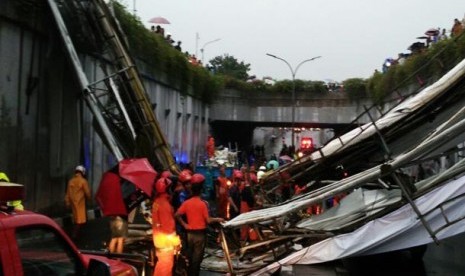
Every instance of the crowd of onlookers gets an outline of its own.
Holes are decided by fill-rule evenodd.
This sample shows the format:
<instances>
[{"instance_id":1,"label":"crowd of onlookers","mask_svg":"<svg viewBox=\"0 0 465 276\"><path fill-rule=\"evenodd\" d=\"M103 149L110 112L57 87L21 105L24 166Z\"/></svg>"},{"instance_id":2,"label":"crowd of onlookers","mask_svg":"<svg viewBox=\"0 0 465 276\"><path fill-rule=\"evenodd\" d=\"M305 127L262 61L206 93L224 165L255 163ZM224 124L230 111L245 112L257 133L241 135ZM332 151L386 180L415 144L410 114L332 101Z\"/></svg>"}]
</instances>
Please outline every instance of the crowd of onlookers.
<instances>
[{"instance_id":1,"label":"crowd of onlookers","mask_svg":"<svg viewBox=\"0 0 465 276\"><path fill-rule=\"evenodd\" d=\"M417 39L425 40L425 42L420 42L420 41L412 43L408 49L412 52L410 53L399 53L397 59L392 58L388 58L383 62L382 69L383 74L393 65L399 64L403 64L409 56L424 52L427 49L439 41L448 39L456 37L462 33L465 26L465 16L461 21L457 18L455 18L452 27L449 32L444 28L433 28L426 31L424 36L417 37Z\"/></svg>"},{"instance_id":2,"label":"crowd of onlookers","mask_svg":"<svg viewBox=\"0 0 465 276\"><path fill-rule=\"evenodd\" d=\"M164 28L159 25L156 26L152 25L151 28L151 32L158 35L162 36L168 44L177 50L181 52L182 52L181 41L175 41L172 36L169 32L165 32ZM202 66L202 62L201 60L197 58L195 54L190 54L188 51L184 52L184 53L189 62L193 65L198 66Z\"/></svg>"}]
</instances>

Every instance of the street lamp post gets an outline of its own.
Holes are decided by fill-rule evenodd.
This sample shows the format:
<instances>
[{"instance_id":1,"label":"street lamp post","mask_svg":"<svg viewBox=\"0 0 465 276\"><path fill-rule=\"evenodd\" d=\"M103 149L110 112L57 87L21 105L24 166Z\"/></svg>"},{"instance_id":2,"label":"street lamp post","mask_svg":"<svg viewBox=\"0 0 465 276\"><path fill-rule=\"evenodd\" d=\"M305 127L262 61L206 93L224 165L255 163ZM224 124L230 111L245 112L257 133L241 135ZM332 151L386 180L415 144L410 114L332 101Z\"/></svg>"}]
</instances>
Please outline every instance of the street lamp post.
<instances>
[{"instance_id":1,"label":"street lamp post","mask_svg":"<svg viewBox=\"0 0 465 276\"><path fill-rule=\"evenodd\" d=\"M292 138L291 144L294 149L295 144L294 139L295 141L295 132L294 128L295 120L295 109L296 105L295 92L295 77L297 72L301 65L302 65L307 62L312 61L316 59L321 58L321 56L317 56L309 59L304 60L301 62L293 69L289 62L282 58L275 55L274 55L267 53L266 55L282 61L286 63L289 68L291 72L292 78L292 117L291 128L292 126L291 133L291 140Z\"/></svg>"},{"instance_id":2,"label":"street lamp post","mask_svg":"<svg viewBox=\"0 0 465 276\"><path fill-rule=\"evenodd\" d=\"M210 44L218 41L222 39L220 38L213 40L205 43L200 50L202 55L201 62L202 60L202 64L204 64L204 50L206 46Z\"/></svg>"}]
</instances>

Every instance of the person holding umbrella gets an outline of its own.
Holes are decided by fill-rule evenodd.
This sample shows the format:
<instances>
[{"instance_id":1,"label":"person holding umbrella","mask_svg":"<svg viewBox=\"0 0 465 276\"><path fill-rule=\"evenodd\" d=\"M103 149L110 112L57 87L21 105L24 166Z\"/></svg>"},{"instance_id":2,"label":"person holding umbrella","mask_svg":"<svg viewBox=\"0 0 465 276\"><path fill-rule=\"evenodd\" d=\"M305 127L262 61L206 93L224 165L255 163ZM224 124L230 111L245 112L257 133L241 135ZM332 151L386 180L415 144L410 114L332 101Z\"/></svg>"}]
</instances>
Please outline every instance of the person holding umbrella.
<instances>
[{"instance_id":1,"label":"person holding umbrella","mask_svg":"<svg viewBox=\"0 0 465 276\"><path fill-rule=\"evenodd\" d=\"M162 177L155 182L155 189L156 195L152 207L152 220L153 240L156 251L157 261L155 265L153 276L165 276L172 275L172 271L174 263L174 257L177 252L179 252L181 242L179 237L176 233L174 215L174 210L170 203L170 197L167 192L168 186L171 185L171 181L167 178Z\"/></svg>"}]
</instances>

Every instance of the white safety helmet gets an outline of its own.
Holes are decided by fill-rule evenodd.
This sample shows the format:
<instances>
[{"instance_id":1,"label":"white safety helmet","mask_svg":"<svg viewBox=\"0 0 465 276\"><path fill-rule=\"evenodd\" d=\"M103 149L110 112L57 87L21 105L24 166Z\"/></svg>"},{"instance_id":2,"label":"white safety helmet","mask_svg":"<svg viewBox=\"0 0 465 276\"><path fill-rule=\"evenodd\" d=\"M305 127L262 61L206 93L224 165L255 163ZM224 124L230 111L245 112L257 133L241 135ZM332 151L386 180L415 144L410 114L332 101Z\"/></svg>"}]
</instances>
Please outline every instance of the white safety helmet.
<instances>
[{"instance_id":1,"label":"white safety helmet","mask_svg":"<svg viewBox=\"0 0 465 276\"><path fill-rule=\"evenodd\" d=\"M260 170L260 171L257 172L257 179L259 182L264 175L265 175L265 171Z\"/></svg>"},{"instance_id":2,"label":"white safety helmet","mask_svg":"<svg viewBox=\"0 0 465 276\"><path fill-rule=\"evenodd\" d=\"M86 170L84 166L80 165L78 165L75 169L75 171L83 172L81 173L84 175L86 174Z\"/></svg>"},{"instance_id":3,"label":"white safety helmet","mask_svg":"<svg viewBox=\"0 0 465 276\"><path fill-rule=\"evenodd\" d=\"M259 169L261 171L266 171L266 167L264 166L260 166Z\"/></svg>"}]
</instances>

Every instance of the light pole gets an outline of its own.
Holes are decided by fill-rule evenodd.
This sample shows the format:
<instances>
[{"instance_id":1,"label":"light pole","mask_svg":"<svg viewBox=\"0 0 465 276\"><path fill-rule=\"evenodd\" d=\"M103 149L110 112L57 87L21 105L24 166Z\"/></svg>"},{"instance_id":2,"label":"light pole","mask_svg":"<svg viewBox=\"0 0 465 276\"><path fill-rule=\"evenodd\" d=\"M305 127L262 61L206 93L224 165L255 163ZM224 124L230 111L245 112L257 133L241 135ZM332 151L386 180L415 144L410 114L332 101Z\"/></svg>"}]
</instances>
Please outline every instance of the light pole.
<instances>
[{"instance_id":1,"label":"light pole","mask_svg":"<svg viewBox=\"0 0 465 276\"><path fill-rule=\"evenodd\" d=\"M293 69L289 62L282 58L275 55L273 55L269 53L265 54L276 59L278 59L286 63L289 68L291 72L292 78L292 117L291 128L292 126L291 133L291 140L292 138L291 144L295 151L294 145L295 146L294 140L295 134L294 128L295 120L295 108L296 104L295 93L295 77L297 72L301 65L302 65L307 62L312 61L316 59L321 58L321 56L317 56L309 59L304 60L301 62Z\"/></svg>"},{"instance_id":2,"label":"light pole","mask_svg":"<svg viewBox=\"0 0 465 276\"><path fill-rule=\"evenodd\" d=\"M218 41L222 39L220 38L213 40L205 43L200 50L202 55L201 62L202 60L202 64L204 64L204 50L206 46L210 44Z\"/></svg>"}]
</instances>

